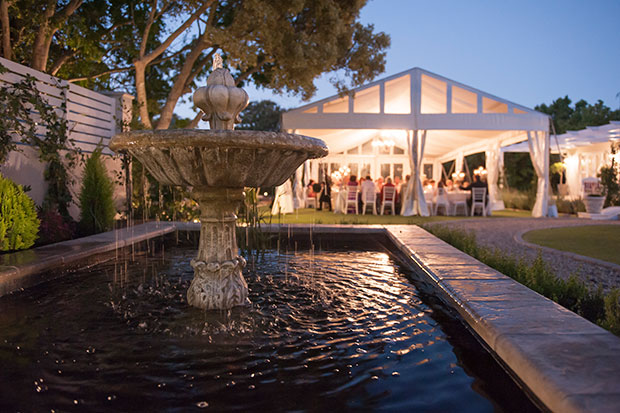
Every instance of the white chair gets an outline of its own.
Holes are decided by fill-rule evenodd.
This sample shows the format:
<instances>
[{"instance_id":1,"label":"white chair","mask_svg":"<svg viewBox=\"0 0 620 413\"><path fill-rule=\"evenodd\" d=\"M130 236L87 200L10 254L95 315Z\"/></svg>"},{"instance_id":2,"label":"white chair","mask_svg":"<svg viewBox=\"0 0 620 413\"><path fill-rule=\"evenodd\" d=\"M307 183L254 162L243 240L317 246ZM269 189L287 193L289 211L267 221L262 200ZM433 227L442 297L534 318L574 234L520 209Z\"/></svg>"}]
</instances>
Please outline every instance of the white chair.
<instances>
[{"instance_id":1,"label":"white chair","mask_svg":"<svg viewBox=\"0 0 620 413\"><path fill-rule=\"evenodd\" d=\"M317 206L317 202L316 193L315 196L308 196L305 201L305 208L315 208L315 210Z\"/></svg>"},{"instance_id":2,"label":"white chair","mask_svg":"<svg viewBox=\"0 0 620 413\"><path fill-rule=\"evenodd\" d=\"M430 214L431 216L434 211L435 192L435 190L425 190L424 193L425 200L429 214Z\"/></svg>"},{"instance_id":3,"label":"white chair","mask_svg":"<svg viewBox=\"0 0 620 413\"><path fill-rule=\"evenodd\" d=\"M444 188L443 187L439 187L438 189L437 187L437 193L436 200L434 206L434 210L433 215L437 215L438 213L439 207L442 207L444 209L444 213L445 215L449 215L450 205L447 195Z\"/></svg>"},{"instance_id":4,"label":"white chair","mask_svg":"<svg viewBox=\"0 0 620 413\"><path fill-rule=\"evenodd\" d=\"M478 206L481 210L481 216L487 216L485 197L486 199L486 188L480 187L475 187L471 189L472 191L472 197L471 214L473 217Z\"/></svg>"},{"instance_id":5,"label":"white chair","mask_svg":"<svg viewBox=\"0 0 620 413\"><path fill-rule=\"evenodd\" d=\"M459 207L462 207L464 212L463 211L463 215L467 216L468 214L468 208L466 199L462 198L463 199L458 199L452 202L453 211L453 215L456 216L458 211Z\"/></svg>"},{"instance_id":6,"label":"white chair","mask_svg":"<svg viewBox=\"0 0 620 413\"><path fill-rule=\"evenodd\" d=\"M374 189L370 189L368 190L362 191L362 213L364 216L369 205L370 206L371 206L373 211L373 215L377 215L376 204L376 193Z\"/></svg>"},{"instance_id":7,"label":"white chair","mask_svg":"<svg viewBox=\"0 0 620 413\"><path fill-rule=\"evenodd\" d=\"M349 207L353 207L355 211L355 215L359 213L358 208L357 190L357 186L348 186L347 189L347 196L344 211L345 214L348 214Z\"/></svg>"},{"instance_id":8,"label":"white chair","mask_svg":"<svg viewBox=\"0 0 620 413\"><path fill-rule=\"evenodd\" d=\"M395 208L396 188L394 187L383 186L383 193L381 207L381 215L384 215L385 208L386 206L390 207L392 215L395 215Z\"/></svg>"}]
</instances>

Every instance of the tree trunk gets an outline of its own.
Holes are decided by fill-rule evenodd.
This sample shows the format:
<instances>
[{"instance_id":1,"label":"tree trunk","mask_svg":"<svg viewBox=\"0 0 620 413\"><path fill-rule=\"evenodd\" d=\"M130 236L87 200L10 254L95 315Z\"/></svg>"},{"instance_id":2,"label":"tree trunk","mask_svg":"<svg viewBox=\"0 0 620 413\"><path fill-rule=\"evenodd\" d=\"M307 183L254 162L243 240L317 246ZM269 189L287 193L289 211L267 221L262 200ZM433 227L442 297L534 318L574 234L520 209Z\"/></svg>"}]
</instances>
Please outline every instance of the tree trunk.
<instances>
[{"instance_id":1,"label":"tree trunk","mask_svg":"<svg viewBox=\"0 0 620 413\"><path fill-rule=\"evenodd\" d=\"M43 14L42 22L35 36L33 47L30 67L36 70L45 71L49 51L49 47L46 51L46 45L51 44L51 37L48 43L48 36L51 36L50 20L55 12L56 2L48 2L47 7Z\"/></svg>"},{"instance_id":2,"label":"tree trunk","mask_svg":"<svg viewBox=\"0 0 620 413\"><path fill-rule=\"evenodd\" d=\"M175 39L187 30L212 4L213 0L209 1L204 1L196 11L190 16L156 48L148 54L146 54L146 43L155 14L153 11L149 19L149 23L142 34L139 57L133 62L135 69L136 91L140 114L141 123L147 128L152 129L152 124L149 117L147 102L147 98L145 76L145 68L161 55L165 53ZM171 114L170 117L165 128L169 126L171 119ZM196 47L199 47L201 43L199 42ZM166 122L157 123L164 125ZM176 104L178 98L173 102ZM192 64L190 67L190 73ZM193 50L190 55L194 52Z\"/></svg>"},{"instance_id":3,"label":"tree trunk","mask_svg":"<svg viewBox=\"0 0 620 413\"><path fill-rule=\"evenodd\" d=\"M199 112L194 118L185 128L186 129L193 129L197 127L204 114L202 111L199 111Z\"/></svg>"},{"instance_id":4,"label":"tree trunk","mask_svg":"<svg viewBox=\"0 0 620 413\"><path fill-rule=\"evenodd\" d=\"M45 72L49 55L49 52L54 35L62 24L81 6L83 0L71 0L63 9L56 13L56 0L49 1L43 15L43 19L39 28L36 34L32 51L31 64L30 66L34 69Z\"/></svg>"},{"instance_id":5,"label":"tree trunk","mask_svg":"<svg viewBox=\"0 0 620 413\"><path fill-rule=\"evenodd\" d=\"M148 129L152 129L152 124L149 116L147 104L146 84L145 77L145 73L146 65L137 59L134 63L135 71L136 87L136 91L139 108L140 120L144 127Z\"/></svg>"},{"instance_id":6,"label":"tree trunk","mask_svg":"<svg viewBox=\"0 0 620 413\"><path fill-rule=\"evenodd\" d=\"M11 61L12 55L10 33L10 25L8 9L10 2L9 0L0 0L0 23L2 26L2 47L3 57Z\"/></svg>"},{"instance_id":7,"label":"tree trunk","mask_svg":"<svg viewBox=\"0 0 620 413\"><path fill-rule=\"evenodd\" d=\"M177 76L175 81L167 97L165 105L161 112L159 120L156 129L168 129L171 123L174 109L178 101L183 94L186 84L192 81L196 75L197 71L192 74L192 70L196 61L201 56L202 52L207 46L203 40L204 39L199 39L194 48L188 55L181 70Z\"/></svg>"}]
</instances>

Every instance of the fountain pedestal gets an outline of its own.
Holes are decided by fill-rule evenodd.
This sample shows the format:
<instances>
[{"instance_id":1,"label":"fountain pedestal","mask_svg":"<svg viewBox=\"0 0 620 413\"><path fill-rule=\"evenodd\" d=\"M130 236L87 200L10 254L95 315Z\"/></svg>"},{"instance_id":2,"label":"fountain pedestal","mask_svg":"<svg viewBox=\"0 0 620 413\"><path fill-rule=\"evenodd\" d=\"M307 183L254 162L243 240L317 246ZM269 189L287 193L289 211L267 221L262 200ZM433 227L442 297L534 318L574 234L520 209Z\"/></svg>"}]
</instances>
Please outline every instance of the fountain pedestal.
<instances>
[{"instance_id":1,"label":"fountain pedestal","mask_svg":"<svg viewBox=\"0 0 620 413\"><path fill-rule=\"evenodd\" d=\"M188 304L204 309L227 309L248 303L248 287L241 273L246 261L238 253L236 238L236 210L243 198L243 187L271 187L283 184L305 160L326 156L328 152L325 143L314 138L282 132L232 131L235 122L240 122L239 113L248 103L247 93L236 86L231 74L222 67L222 58L217 54L214 59L213 71L207 80L208 86L200 88L194 93L194 103L205 112L203 119L210 122L212 130L146 130L121 133L112 138L109 145L112 150L126 152L139 159L145 167L161 184L192 187L192 196L200 205L201 234L197 258L191 262L194 272L194 277L187 294Z\"/></svg>"},{"instance_id":2,"label":"fountain pedestal","mask_svg":"<svg viewBox=\"0 0 620 413\"><path fill-rule=\"evenodd\" d=\"M227 309L248 303L248 288L241 271L245 265L245 259L238 255L238 250L236 238L236 216L235 212L243 199L243 189L237 188L198 187L193 189L192 194L199 204L201 211L200 219L201 223L200 239L197 258L191 262L194 272L194 277L187 293L188 303L193 306L207 310L214 309Z\"/></svg>"}]
</instances>

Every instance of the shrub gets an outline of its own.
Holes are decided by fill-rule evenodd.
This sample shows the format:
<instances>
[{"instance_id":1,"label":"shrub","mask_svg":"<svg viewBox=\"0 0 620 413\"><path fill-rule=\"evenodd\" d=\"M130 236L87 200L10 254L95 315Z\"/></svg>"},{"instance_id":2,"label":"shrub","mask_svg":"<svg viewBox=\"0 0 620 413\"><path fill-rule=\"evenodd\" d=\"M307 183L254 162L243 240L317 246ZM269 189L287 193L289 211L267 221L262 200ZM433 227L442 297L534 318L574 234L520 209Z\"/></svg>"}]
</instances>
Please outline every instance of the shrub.
<instances>
[{"instance_id":1,"label":"shrub","mask_svg":"<svg viewBox=\"0 0 620 413\"><path fill-rule=\"evenodd\" d=\"M614 289L604 298L605 312L605 320L603 321L602 326L617 335L620 335L620 289Z\"/></svg>"},{"instance_id":2,"label":"shrub","mask_svg":"<svg viewBox=\"0 0 620 413\"><path fill-rule=\"evenodd\" d=\"M36 239L39 225L34 202L23 190L21 186L17 185L10 180L0 175L0 250L7 251L25 249L31 247Z\"/></svg>"},{"instance_id":3,"label":"shrub","mask_svg":"<svg viewBox=\"0 0 620 413\"><path fill-rule=\"evenodd\" d=\"M544 261L540 252L531 264L523 259L518 259L505 253L498 249L491 249L479 246L473 232L467 232L442 226L428 226L424 228L446 242L522 284L587 319L602 326L615 334L620 335L620 290L612 290L606 297L600 288L594 290L590 288L573 273L566 281L558 277Z\"/></svg>"},{"instance_id":4,"label":"shrub","mask_svg":"<svg viewBox=\"0 0 620 413\"><path fill-rule=\"evenodd\" d=\"M106 173L106 169L101 159L101 147L98 147L86 161L83 176L83 180L79 199L81 212L80 229L84 234L93 234L106 231L112 228L114 220L115 212L113 197L113 186L112 182Z\"/></svg>"},{"instance_id":5,"label":"shrub","mask_svg":"<svg viewBox=\"0 0 620 413\"><path fill-rule=\"evenodd\" d=\"M575 215L579 212L585 212L585 206L582 199L569 200L561 198L556 198L556 205L559 213L563 213Z\"/></svg>"},{"instance_id":6,"label":"shrub","mask_svg":"<svg viewBox=\"0 0 620 413\"><path fill-rule=\"evenodd\" d=\"M504 202L506 208L511 209L528 210L532 210L534 204L536 199L536 195L535 190L525 191L520 191L516 189L508 188L504 188L501 192L502 198Z\"/></svg>"},{"instance_id":7,"label":"shrub","mask_svg":"<svg viewBox=\"0 0 620 413\"><path fill-rule=\"evenodd\" d=\"M72 239L75 237L76 229L75 221L62 216L56 209L40 209L38 213L40 221L39 238L37 242L38 245L44 245L63 241Z\"/></svg>"}]
</instances>

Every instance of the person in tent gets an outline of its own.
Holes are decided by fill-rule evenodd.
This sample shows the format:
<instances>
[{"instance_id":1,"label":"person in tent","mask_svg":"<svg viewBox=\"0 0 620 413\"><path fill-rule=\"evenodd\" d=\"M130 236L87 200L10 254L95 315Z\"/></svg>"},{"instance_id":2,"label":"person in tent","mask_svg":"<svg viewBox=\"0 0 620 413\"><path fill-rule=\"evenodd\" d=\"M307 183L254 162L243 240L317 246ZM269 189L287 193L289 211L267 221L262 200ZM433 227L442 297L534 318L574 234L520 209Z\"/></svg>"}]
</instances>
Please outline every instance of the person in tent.
<instances>
[{"instance_id":1,"label":"person in tent","mask_svg":"<svg viewBox=\"0 0 620 413\"><path fill-rule=\"evenodd\" d=\"M361 191L361 195L359 201L358 209L362 211L362 205L365 198L366 193L371 193L375 192L376 194L377 190L375 184L371 178L368 174L363 181L363 183L360 179L361 184L360 191Z\"/></svg>"},{"instance_id":2,"label":"person in tent","mask_svg":"<svg viewBox=\"0 0 620 413\"><path fill-rule=\"evenodd\" d=\"M383 200L384 190L387 187L392 187L396 188L396 187L392 182L392 181L391 177L387 177L385 182L380 191L379 200ZM395 195L394 204L397 205L399 204L398 193L398 192L395 188Z\"/></svg>"},{"instance_id":3,"label":"person in tent","mask_svg":"<svg viewBox=\"0 0 620 413\"><path fill-rule=\"evenodd\" d=\"M488 206L488 186L487 182L481 180L479 175L474 175L473 183L469 184L469 182L464 182L459 188L462 190L470 191L474 188L486 188L485 202L485 206ZM472 199L471 200L471 195L468 200L468 207L471 208Z\"/></svg>"},{"instance_id":4,"label":"person in tent","mask_svg":"<svg viewBox=\"0 0 620 413\"><path fill-rule=\"evenodd\" d=\"M318 198L317 210L322 210L324 204L327 204L327 207L330 212L332 211L331 196L331 183L328 177L326 182L321 182L321 188L319 193L317 194Z\"/></svg>"}]
</instances>

